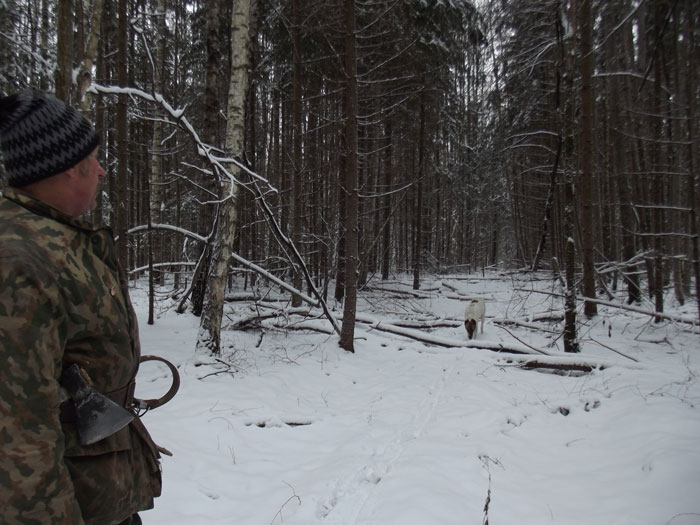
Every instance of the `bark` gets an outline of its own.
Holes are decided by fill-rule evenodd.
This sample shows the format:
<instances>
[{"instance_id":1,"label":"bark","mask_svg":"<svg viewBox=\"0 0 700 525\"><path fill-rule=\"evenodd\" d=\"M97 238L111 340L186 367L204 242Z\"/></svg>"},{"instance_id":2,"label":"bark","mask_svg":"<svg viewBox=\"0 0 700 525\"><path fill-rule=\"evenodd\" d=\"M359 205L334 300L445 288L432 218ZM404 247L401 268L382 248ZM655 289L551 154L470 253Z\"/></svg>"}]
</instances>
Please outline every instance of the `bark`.
<instances>
[{"instance_id":1,"label":"bark","mask_svg":"<svg viewBox=\"0 0 700 525\"><path fill-rule=\"evenodd\" d=\"M654 251L654 271L655 307L657 312L664 312L664 245L662 236L664 229L665 218L663 208L665 196L665 179L662 173L662 155L663 125L661 118L663 107L661 87L663 86L661 43L663 35L661 26L666 14L663 8L663 0L656 0L653 5L654 13L654 19L652 33L655 43L654 52L650 58L653 62L653 69L654 75L651 117L652 121L652 148L652 161L654 193L653 225L654 237L653 241ZM662 317L657 317L655 321L660 322Z\"/></svg>"},{"instance_id":2,"label":"bark","mask_svg":"<svg viewBox=\"0 0 700 525\"><path fill-rule=\"evenodd\" d=\"M161 211L165 204L164 199L162 145L163 123L157 118L153 124L153 132L150 155L150 176L147 180L149 200L148 221L149 226L148 243L149 271L149 317L148 324L154 324L154 312L155 278L153 266L154 257L158 260L164 260L160 242L161 236L152 231L151 226L154 220L157 224L162 222L162 215ZM158 41L156 45L155 62L153 66L153 92L158 93L163 93L163 66L165 51L166 35L165 12L165 0L157 0L157 25Z\"/></svg>"},{"instance_id":3,"label":"bark","mask_svg":"<svg viewBox=\"0 0 700 525\"><path fill-rule=\"evenodd\" d=\"M73 43L73 27L74 23L73 12L73 0L59 0L57 14L57 61L55 73L55 93L57 98L66 102L70 102L70 95L72 83Z\"/></svg>"},{"instance_id":4,"label":"bark","mask_svg":"<svg viewBox=\"0 0 700 525\"><path fill-rule=\"evenodd\" d=\"M565 252L565 311L564 344L565 352L570 353L576 353L580 351L578 341L576 321L576 298L575 265L576 260L575 251L575 243L573 237L574 207L575 207L572 175L568 173L565 188L566 196L564 226L564 232L566 237Z\"/></svg>"},{"instance_id":5,"label":"bark","mask_svg":"<svg viewBox=\"0 0 700 525\"><path fill-rule=\"evenodd\" d=\"M357 115L357 79L356 56L355 15L355 0L345 0L346 32L345 70L346 76L345 132L346 148L345 177L343 187L343 192L346 199L346 217L345 232L346 242L345 265L345 290L343 319L339 343L340 347L349 352L354 352L354 337L357 295L358 241L358 193L357 182L358 178L357 139L358 132Z\"/></svg>"},{"instance_id":6,"label":"bark","mask_svg":"<svg viewBox=\"0 0 700 525\"><path fill-rule=\"evenodd\" d=\"M559 25L561 21L557 19L557 29L560 66L564 79L561 86L557 83L556 99L558 112L558 127L561 131L558 140L563 141L562 145L565 165L563 191L563 217L562 234L564 276L563 281L565 320L563 334L563 340L565 352L570 353L577 353L579 349L576 320L576 281L575 277L576 259L576 245L574 236L576 211L575 192L575 186L576 182L571 161L574 156L573 132L575 112L573 78L574 68L572 50L565 44L563 28ZM570 22L575 22L575 4L569 7L571 18Z\"/></svg>"},{"instance_id":7,"label":"bark","mask_svg":"<svg viewBox=\"0 0 700 525\"><path fill-rule=\"evenodd\" d=\"M236 229L238 185L229 177L223 176L221 182L221 202L218 214L218 226L215 231L215 238L212 244L212 256L207 282L206 292L196 346L198 350L206 350L216 355L221 353L220 337L225 289ZM231 28L231 72L227 108L226 153L233 158L244 151L245 101L248 85L248 70L250 58L250 24L255 6L255 0L245 0L235 3L232 11ZM237 165L231 165L229 169L235 177L241 172Z\"/></svg>"},{"instance_id":8,"label":"bark","mask_svg":"<svg viewBox=\"0 0 700 525\"><path fill-rule=\"evenodd\" d=\"M627 108L632 107L631 90L627 77L614 81L610 101L613 112L611 126L616 130L611 133L610 153L613 159L612 166L617 175L616 186L619 201L620 231L622 250L622 257L626 264L623 269L623 275L627 285L628 295L627 304L639 303L641 299L641 289L636 265L631 263L637 253L635 241L635 233L638 229L638 221L635 213L629 174L633 162L630 158L633 153L633 145L624 135L632 133L624 133L625 127L629 125L629 110L622 111L614 109L620 106ZM611 49L609 53L611 63L613 68L630 68L634 58L629 55L632 49L629 24L625 24L622 35L623 43L622 60L614 55L619 54L619 49ZM610 30L617 20L612 20L609 26Z\"/></svg>"},{"instance_id":9,"label":"bark","mask_svg":"<svg viewBox=\"0 0 700 525\"><path fill-rule=\"evenodd\" d=\"M425 148L425 86L423 86L421 92L420 99L419 134L418 154L419 152L418 169L418 179L415 187L416 195L414 222L413 270L413 289L418 290L420 286L421 261L423 249L422 243L423 239L423 188Z\"/></svg>"},{"instance_id":10,"label":"bark","mask_svg":"<svg viewBox=\"0 0 700 525\"><path fill-rule=\"evenodd\" d=\"M582 106L581 127L580 164L581 169L580 188L582 235L583 277L583 289L586 297L595 297L596 290L595 283L595 272L593 256L594 252L593 213L592 191L593 183L593 158L595 154L593 137L594 115L594 96L592 86L593 60L592 38L593 30L593 18L591 12L591 0L581 0L581 43L580 50L581 72L581 102ZM587 300L584 304L584 313L589 319L597 314L596 304Z\"/></svg>"},{"instance_id":11,"label":"bark","mask_svg":"<svg viewBox=\"0 0 700 525\"><path fill-rule=\"evenodd\" d=\"M561 140L558 140L550 182L550 187L545 205L544 216L542 227L542 232L532 266L530 271L537 272L540 262L545 250L547 237L549 233L549 224L550 224L558 173L559 163L561 155ZM494 260L495 262L495 253Z\"/></svg>"},{"instance_id":12,"label":"bark","mask_svg":"<svg viewBox=\"0 0 700 525\"><path fill-rule=\"evenodd\" d=\"M389 277L389 273L391 257L391 225L390 218L392 202L391 194L389 190L392 180L393 158L392 160L393 143L391 120L387 120L385 131L386 138L388 142L385 152L384 165L384 179L383 183L386 194L383 198L383 217L382 221L383 227L383 235L381 265L382 280L387 280Z\"/></svg>"},{"instance_id":13,"label":"bark","mask_svg":"<svg viewBox=\"0 0 700 525\"><path fill-rule=\"evenodd\" d=\"M336 278L334 297L338 303L343 303L345 297L346 283L346 272L347 266L346 262L347 244L347 234L346 230L347 220L347 195L344 190L344 185L339 181L337 190L339 231L337 245ZM346 171L347 155L342 155L341 164L341 177Z\"/></svg>"},{"instance_id":14,"label":"bark","mask_svg":"<svg viewBox=\"0 0 700 525\"><path fill-rule=\"evenodd\" d=\"M128 100L127 95L122 93L118 96L116 122L117 140L117 158L118 162L117 177L116 228L118 236L117 251L121 266L128 269L127 220L127 190L128 166L127 143L128 139L127 132L127 106ZM120 87L127 87L127 43L128 35L127 0L119 0L118 7L118 79Z\"/></svg>"},{"instance_id":15,"label":"bark","mask_svg":"<svg viewBox=\"0 0 700 525\"><path fill-rule=\"evenodd\" d=\"M301 246L301 234L302 212L303 208L301 191L302 187L302 90L301 86L302 78L301 49L301 25L300 0L292 0L292 11L293 87L292 114L293 122L293 165L292 188L292 239L297 246ZM302 276L297 266L293 264L292 269L293 273L292 278L293 285L297 290L302 288ZM292 306L297 307L301 305L301 298L295 294L292 298Z\"/></svg>"},{"instance_id":16,"label":"bark","mask_svg":"<svg viewBox=\"0 0 700 525\"><path fill-rule=\"evenodd\" d=\"M204 129L203 134L208 145L219 146L218 135L219 106L218 85L218 73L221 66L221 47L219 35L220 17L220 0L212 0L203 7L206 11L206 52L204 102ZM211 269L211 245L205 245L199 262L204 266L202 272L198 274L198 278L192 289L192 311L197 316L201 316L205 307L204 303L207 293L208 279ZM221 227L219 217L212 217L211 206L204 206L201 211L201 219L204 224L213 224L211 238L218 236L217 228ZM224 192L217 179L218 174L214 173L214 176L205 182L206 189L215 195ZM241 155L243 150L239 150L235 155ZM218 209L214 214L219 213Z\"/></svg>"},{"instance_id":17,"label":"bark","mask_svg":"<svg viewBox=\"0 0 700 525\"><path fill-rule=\"evenodd\" d=\"M694 96L694 84L692 75L688 74L685 80L686 97L688 105L688 114L686 119L688 146L688 199L690 211L689 228L692 238L691 245L692 263L695 285L695 295L698 311L698 318L700 321L700 245L698 226L698 203L696 199L696 189L698 184L697 167L697 162L694 145L695 135L694 131L696 110L696 100ZM689 53L688 54L688 71L696 71L697 61L694 27L691 21L691 15L694 11L691 5L691 0L688 0L686 17Z\"/></svg>"},{"instance_id":18,"label":"bark","mask_svg":"<svg viewBox=\"0 0 700 525\"><path fill-rule=\"evenodd\" d=\"M95 62L101 37L102 17L102 8L103 4L102 0L93 0L90 31L84 57L77 77L77 100L81 105L83 112L87 112L89 108L89 100L84 97L86 91L92 82L92 72Z\"/></svg>"},{"instance_id":19,"label":"bark","mask_svg":"<svg viewBox=\"0 0 700 525\"><path fill-rule=\"evenodd\" d=\"M165 198L165 179L163 166L164 156L162 143L163 137L163 123L157 118L153 123L153 134L150 153L151 157L150 198L150 219L158 223L163 222L163 211L166 205ZM162 94L165 90L163 85L166 38L166 8L164 0L157 0L157 6L156 21L158 38L153 69L153 89L155 93ZM151 233L149 238L155 257L159 260L166 260L163 248L162 237ZM159 284L163 279L158 279Z\"/></svg>"}]
</instances>

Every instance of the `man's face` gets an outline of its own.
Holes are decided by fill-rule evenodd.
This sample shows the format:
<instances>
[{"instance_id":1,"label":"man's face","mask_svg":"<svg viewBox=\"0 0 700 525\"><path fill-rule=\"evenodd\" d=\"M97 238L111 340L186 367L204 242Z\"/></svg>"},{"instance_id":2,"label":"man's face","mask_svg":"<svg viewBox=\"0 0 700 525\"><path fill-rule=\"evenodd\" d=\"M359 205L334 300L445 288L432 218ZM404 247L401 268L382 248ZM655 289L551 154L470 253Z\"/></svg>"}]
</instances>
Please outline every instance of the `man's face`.
<instances>
[{"instance_id":1,"label":"man's face","mask_svg":"<svg viewBox=\"0 0 700 525\"><path fill-rule=\"evenodd\" d=\"M107 175L97 159L97 148L89 155L75 166L78 176L74 181L75 211L74 216L81 215L95 209L97 205L97 194L98 193L100 180Z\"/></svg>"}]
</instances>

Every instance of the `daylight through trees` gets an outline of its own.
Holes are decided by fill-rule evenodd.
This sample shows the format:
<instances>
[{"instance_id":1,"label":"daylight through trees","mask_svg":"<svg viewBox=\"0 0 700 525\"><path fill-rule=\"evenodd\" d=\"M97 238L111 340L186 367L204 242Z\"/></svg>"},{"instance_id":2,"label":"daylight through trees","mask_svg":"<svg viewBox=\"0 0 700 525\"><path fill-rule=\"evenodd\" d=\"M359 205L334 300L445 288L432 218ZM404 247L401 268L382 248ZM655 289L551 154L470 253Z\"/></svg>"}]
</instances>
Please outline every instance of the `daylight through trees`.
<instances>
[{"instance_id":1,"label":"daylight through trees","mask_svg":"<svg viewBox=\"0 0 700 525\"><path fill-rule=\"evenodd\" d=\"M623 287L631 305L649 296L660 315L670 297L681 304L699 294L698 197L700 69L700 5L695 0L446 0L247 0L196 2L185 0L5 0L0 3L0 93L6 95L26 87L51 91L83 110L101 135L101 161L108 174L93 220L108 222L119 236L120 259L134 279L149 275L153 297L172 296L202 317L199 347L219 354L220 309L227 290L256 287L261 276L287 283L294 306L309 298L335 323L326 302L345 306L341 329L333 325L343 349L352 350L355 295L371 282L410 272L418 289L425 273L467 272L493 266L506 270L548 270L561 282L568 314L565 337L568 350L577 351L576 318L596 316L596 304Z\"/></svg>"}]
</instances>

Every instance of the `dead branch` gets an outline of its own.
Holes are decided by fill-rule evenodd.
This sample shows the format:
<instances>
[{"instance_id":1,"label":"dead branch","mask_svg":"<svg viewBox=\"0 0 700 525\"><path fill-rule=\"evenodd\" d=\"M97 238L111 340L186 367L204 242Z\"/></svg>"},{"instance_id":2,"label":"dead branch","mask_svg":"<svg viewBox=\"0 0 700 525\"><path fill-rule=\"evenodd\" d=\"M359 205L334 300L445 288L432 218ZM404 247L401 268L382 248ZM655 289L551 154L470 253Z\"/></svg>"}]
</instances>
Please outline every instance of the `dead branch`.
<instances>
[{"instance_id":1,"label":"dead branch","mask_svg":"<svg viewBox=\"0 0 700 525\"><path fill-rule=\"evenodd\" d=\"M671 321L687 324L694 326L698 326L698 321L696 317L668 314L661 312L657 312L614 302L581 296L580 299L586 301L590 301L601 305L630 311L651 317L667 319ZM530 289L515 288L519 291L549 295L563 298L563 295L553 292Z\"/></svg>"},{"instance_id":2,"label":"dead branch","mask_svg":"<svg viewBox=\"0 0 700 525\"><path fill-rule=\"evenodd\" d=\"M550 355L547 351L534 349L525 345L519 345L500 342L471 340L469 341L463 341L429 335L409 328L404 328L388 323L379 321L371 324L369 329L373 329L402 336L422 342L431 345L449 348L470 348L483 349L498 352L505 352L530 355L536 352L546 355Z\"/></svg>"},{"instance_id":3,"label":"dead branch","mask_svg":"<svg viewBox=\"0 0 700 525\"><path fill-rule=\"evenodd\" d=\"M275 215L270 208L262 192L258 187L256 179L251 176L251 181L255 196L255 200L264 214L279 244L283 249L288 259L302 274L306 281L307 285L317 300L323 311L325 316L328 320L333 328L334 331L339 337L341 332L336 320L329 309L323 296L316 287L307 266L292 240L287 237L283 232L281 227L278 223Z\"/></svg>"},{"instance_id":4,"label":"dead branch","mask_svg":"<svg viewBox=\"0 0 700 525\"><path fill-rule=\"evenodd\" d=\"M446 282L443 281L443 286L454 292L458 295L460 294L460 290L455 286L450 283Z\"/></svg>"},{"instance_id":5,"label":"dead branch","mask_svg":"<svg viewBox=\"0 0 700 525\"><path fill-rule=\"evenodd\" d=\"M327 323L321 324L315 324L307 322L292 323L285 324L279 323L275 323L273 327L286 330L310 331L316 332L328 335L331 335L335 332L330 328L328 327Z\"/></svg>"},{"instance_id":6,"label":"dead branch","mask_svg":"<svg viewBox=\"0 0 700 525\"><path fill-rule=\"evenodd\" d=\"M370 328L402 336L431 345L449 348L482 349L506 354L509 356L504 358L506 364L514 364L525 369L540 369L556 371L583 372L587 373L596 370L601 370L614 366L619 366L621 362L603 360L595 357L589 357L578 354L554 354L528 345L479 340L461 341L447 338L435 337L413 330L392 325L385 322L374 322Z\"/></svg>"},{"instance_id":7,"label":"dead branch","mask_svg":"<svg viewBox=\"0 0 700 525\"><path fill-rule=\"evenodd\" d=\"M310 309L302 307L286 309L276 307L272 305L257 305L268 310L273 310L268 313L264 313L258 312L253 315L239 319L230 326L230 329L243 331L249 329L254 329L261 328L263 321L284 317L288 317L293 315L304 316L309 316L311 311ZM275 323L276 328L286 326L281 323Z\"/></svg>"},{"instance_id":8,"label":"dead branch","mask_svg":"<svg viewBox=\"0 0 700 525\"><path fill-rule=\"evenodd\" d=\"M587 373L597 370L602 370L615 366L620 366L621 361L610 361L594 357L587 357L580 354L565 354L567 355L533 356L510 355L501 359L502 363L529 370L547 370L555 372L576 372ZM625 368L642 368L639 365L625 364Z\"/></svg>"},{"instance_id":9,"label":"dead branch","mask_svg":"<svg viewBox=\"0 0 700 525\"><path fill-rule=\"evenodd\" d=\"M692 326L698 326L698 319L694 317L668 314L660 312L645 310L641 308L593 298L584 297L581 299L586 300L602 305L634 312L657 318L662 318L681 323L688 324Z\"/></svg>"},{"instance_id":10,"label":"dead branch","mask_svg":"<svg viewBox=\"0 0 700 525\"><path fill-rule=\"evenodd\" d=\"M603 370L606 366L595 367L591 365L581 364L546 363L535 361L531 361L524 363L520 363L519 367L524 369L531 370L543 369L548 370L559 371L576 372L589 373L596 369Z\"/></svg>"},{"instance_id":11,"label":"dead branch","mask_svg":"<svg viewBox=\"0 0 700 525\"><path fill-rule=\"evenodd\" d=\"M375 286L368 286L363 289L369 291L373 291L386 292L396 294L400 296L405 295L421 299L428 298L429 294L419 292L421 291L410 290L392 289L383 287Z\"/></svg>"},{"instance_id":12,"label":"dead branch","mask_svg":"<svg viewBox=\"0 0 700 525\"><path fill-rule=\"evenodd\" d=\"M547 311L549 312L544 312L530 316L528 316L531 322L559 322L564 320L564 312Z\"/></svg>"},{"instance_id":13,"label":"dead branch","mask_svg":"<svg viewBox=\"0 0 700 525\"><path fill-rule=\"evenodd\" d=\"M635 362L639 362L638 360L619 351L595 339L591 337L590 336L591 341L609 350Z\"/></svg>"},{"instance_id":14,"label":"dead branch","mask_svg":"<svg viewBox=\"0 0 700 525\"><path fill-rule=\"evenodd\" d=\"M460 327L463 326L463 322L454 320L444 319L438 319L434 320L421 321L417 320L395 320L390 322L392 325L405 328L426 329L439 328L443 327L450 328Z\"/></svg>"},{"instance_id":15,"label":"dead branch","mask_svg":"<svg viewBox=\"0 0 700 525\"><path fill-rule=\"evenodd\" d=\"M258 294L254 293L236 293L234 294L226 294L224 298L224 302L237 302L252 301L256 302L266 300Z\"/></svg>"},{"instance_id":16,"label":"dead branch","mask_svg":"<svg viewBox=\"0 0 700 525\"><path fill-rule=\"evenodd\" d=\"M553 330L531 322L522 321L513 319L499 318L495 318L491 321L496 325L513 325L529 329L541 331L553 334L559 333L559 331Z\"/></svg>"},{"instance_id":17,"label":"dead branch","mask_svg":"<svg viewBox=\"0 0 700 525\"><path fill-rule=\"evenodd\" d=\"M283 288L292 294L298 295L304 301L314 306L321 303L314 299L309 297L297 290L295 288L274 276L259 266L247 260L235 253L231 253L231 257L238 262L249 268L265 279L274 283Z\"/></svg>"},{"instance_id":18,"label":"dead branch","mask_svg":"<svg viewBox=\"0 0 700 525\"><path fill-rule=\"evenodd\" d=\"M258 328L261 326L262 321L273 318L278 318L281 314L280 312L274 312L267 314L260 314L253 316L248 317L237 321L230 326L230 329L241 331Z\"/></svg>"}]
</instances>

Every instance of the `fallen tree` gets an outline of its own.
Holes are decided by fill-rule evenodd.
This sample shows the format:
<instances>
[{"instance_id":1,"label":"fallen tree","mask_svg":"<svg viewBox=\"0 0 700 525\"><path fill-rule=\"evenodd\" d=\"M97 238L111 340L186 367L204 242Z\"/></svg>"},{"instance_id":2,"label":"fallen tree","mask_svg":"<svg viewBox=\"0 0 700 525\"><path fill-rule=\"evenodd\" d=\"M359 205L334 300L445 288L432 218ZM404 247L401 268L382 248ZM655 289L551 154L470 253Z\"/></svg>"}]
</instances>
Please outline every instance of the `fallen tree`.
<instances>
[{"instance_id":1,"label":"fallen tree","mask_svg":"<svg viewBox=\"0 0 700 525\"><path fill-rule=\"evenodd\" d=\"M644 309L642 308L605 300L583 296L579 299L592 302L601 305L633 312L656 318L666 319L675 322L692 325L697 327L699 323L697 318L692 316L676 315ZM515 290L519 291L549 295L563 298L564 296L555 292L544 291L531 289L516 288Z\"/></svg>"},{"instance_id":2,"label":"fallen tree","mask_svg":"<svg viewBox=\"0 0 700 525\"><path fill-rule=\"evenodd\" d=\"M428 335L414 330L400 327L384 322L374 322L369 328L413 339L427 344L449 348L481 349L499 353L508 354L502 361L507 364L513 364L525 369L541 369L560 372L575 372L586 373L620 365L620 362L581 355L556 355L544 350L520 344L478 340L462 341Z\"/></svg>"},{"instance_id":3,"label":"fallen tree","mask_svg":"<svg viewBox=\"0 0 700 525\"><path fill-rule=\"evenodd\" d=\"M375 321L369 316L358 314L357 319L369 331L375 330L401 336L410 339L421 342L429 346L446 348L484 350L504 355L497 363L504 366L514 366L529 370L544 370L556 373L572 372L577 373L589 373L595 370L601 370L614 366L620 366L621 362L578 354L574 355L560 355L529 345L497 341L475 340L464 340L435 336L407 326L400 326L394 323L403 323L409 326L424 328L439 326L457 326L459 322L448 320L418 321ZM241 330L266 328L288 330L307 330L330 334L334 332L322 315L314 316L311 308L277 308L271 305L264 305L265 312L260 312L237 320L229 327ZM290 318L302 316L302 319L293 321Z\"/></svg>"}]
</instances>

